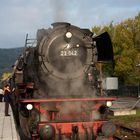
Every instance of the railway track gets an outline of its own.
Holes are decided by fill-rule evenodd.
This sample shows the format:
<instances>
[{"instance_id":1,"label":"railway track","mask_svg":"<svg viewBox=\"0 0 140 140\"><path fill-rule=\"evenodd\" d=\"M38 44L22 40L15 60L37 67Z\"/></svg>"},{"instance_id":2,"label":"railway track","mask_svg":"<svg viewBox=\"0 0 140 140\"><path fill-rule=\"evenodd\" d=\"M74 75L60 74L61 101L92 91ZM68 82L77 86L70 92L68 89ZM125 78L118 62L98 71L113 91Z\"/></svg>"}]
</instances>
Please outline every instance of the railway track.
<instances>
[{"instance_id":1,"label":"railway track","mask_svg":"<svg viewBox=\"0 0 140 140\"><path fill-rule=\"evenodd\" d=\"M118 124L116 124L117 128L117 132L114 136L114 140L140 140L140 131L135 130L137 129L127 127L127 126L122 125Z\"/></svg>"}]
</instances>

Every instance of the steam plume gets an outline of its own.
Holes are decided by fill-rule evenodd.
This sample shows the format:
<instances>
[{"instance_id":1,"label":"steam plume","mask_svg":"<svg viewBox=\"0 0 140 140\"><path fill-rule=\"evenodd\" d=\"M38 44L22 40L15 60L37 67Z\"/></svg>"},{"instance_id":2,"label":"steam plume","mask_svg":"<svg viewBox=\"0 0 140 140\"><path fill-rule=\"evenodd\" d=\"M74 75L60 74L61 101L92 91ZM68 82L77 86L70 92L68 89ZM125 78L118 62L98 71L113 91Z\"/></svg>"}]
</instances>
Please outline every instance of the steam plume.
<instances>
[{"instance_id":1,"label":"steam plume","mask_svg":"<svg viewBox=\"0 0 140 140\"><path fill-rule=\"evenodd\" d=\"M66 3L65 5L66 1L64 0L50 0L50 5L53 11L53 18L54 22L63 21L67 18L65 18L66 12Z\"/></svg>"}]
</instances>

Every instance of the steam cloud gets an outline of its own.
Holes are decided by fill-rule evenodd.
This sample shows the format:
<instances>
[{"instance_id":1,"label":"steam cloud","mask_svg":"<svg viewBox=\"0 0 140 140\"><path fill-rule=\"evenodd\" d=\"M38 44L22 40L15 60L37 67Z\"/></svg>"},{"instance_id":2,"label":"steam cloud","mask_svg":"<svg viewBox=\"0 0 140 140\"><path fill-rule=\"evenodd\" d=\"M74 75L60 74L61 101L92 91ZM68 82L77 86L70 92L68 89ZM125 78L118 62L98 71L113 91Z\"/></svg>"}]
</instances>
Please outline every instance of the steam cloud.
<instances>
[{"instance_id":1,"label":"steam cloud","mask_svg":"<svg viewBox=\"0 0 140 140\"><path fill-rule=\"evenodd\" d=\"M88 83L86 78L86 74L84 74L79 77L77 77L73 79L71 79L76 72L80 73L79 76L81 73L81 71L82 67L83 67L81 63L80 65L80 60L74 60L74 59L70 61L72 62L63 61L59 63L58 62L60 61L56 61L57 63L54 68L55 69L56 69L60 67L62 68L60 69L63 74L64 71L64 75L68 74L68 78L66 79L61 79L54 77L51 76L51 75L47 77L43 75L42 74L41 80L42 78L45 83L45 85L39 85L43 88L40 89L44 89L44 93L46 94L45 90L46 91L48 91L48 95L51 97L95 97L95 93L96 91L93 87L92 89L89 83ZM67 65L62 65L65 64ZM49 92L48 90L49 87ZM59 76L58 74L57 76ZM46 85L47 83L47 87ZM44 96L45 98L45 95Z\"/></svg>"},{"instance_id":2,"label":"steam cloud","mask_svg":"<svg viewBox=\"0 0 140 140\"><path fill-rule=\"evenodd\" d=\"M66 1L67 0L50 0L50 5L53 11L53 18L54 22L63 21L67 18L65 16L66 14L66 10L67 12L66 7L66 3L65 5Z\"/></svg>"}]
</instances>

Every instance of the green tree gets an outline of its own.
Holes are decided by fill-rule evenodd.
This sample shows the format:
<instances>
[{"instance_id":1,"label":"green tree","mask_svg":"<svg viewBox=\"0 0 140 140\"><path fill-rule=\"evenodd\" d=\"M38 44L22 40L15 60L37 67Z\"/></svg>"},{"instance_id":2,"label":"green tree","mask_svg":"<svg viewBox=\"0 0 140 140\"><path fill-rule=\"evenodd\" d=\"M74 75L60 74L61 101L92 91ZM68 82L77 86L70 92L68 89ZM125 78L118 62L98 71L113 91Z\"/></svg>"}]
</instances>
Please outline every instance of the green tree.
<instances>
[{"instance_id":1,"label":"green tree","mask_svg":"<svg viewBox=\"0 0 140 140\"><path fill-rule=\"evenodd\" d=\"M140 64L140 12L136 17L132 18L130 18L115 25L112 21L110 24L103 26L97 26L92 28L92 31L96 33L97 35L105 31L107 31L110 35L112 40L113 46L115 63L115 67L113 75L116 76L120 77L120 78L124 84L134 84L140 81L140 73L139 75L140 67L139 69L135 66L138 64ZM107 68L110 68L104 70L110 71L111 69L111 67L107 65Z\"/></svg>"}]
</instances>

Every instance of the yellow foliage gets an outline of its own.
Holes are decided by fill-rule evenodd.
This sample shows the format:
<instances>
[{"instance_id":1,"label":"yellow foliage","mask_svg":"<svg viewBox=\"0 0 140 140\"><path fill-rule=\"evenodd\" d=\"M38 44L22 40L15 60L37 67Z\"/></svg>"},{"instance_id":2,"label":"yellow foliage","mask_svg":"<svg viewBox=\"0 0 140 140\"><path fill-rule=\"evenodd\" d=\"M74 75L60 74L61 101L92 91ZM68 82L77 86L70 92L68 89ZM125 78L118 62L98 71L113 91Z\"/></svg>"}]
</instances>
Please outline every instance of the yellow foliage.
<instances>
[{"instance_id":1,"label":"yellow foliage","mask_svg":"<svg viewBox=\"0 0 140 140\"><path fill-rule=\"evenodd\" d=\"M9 78L11 74L12 73L6 72L5 71L2 75L1 81L7 81Z\"/></svg>"}]
</instances>

